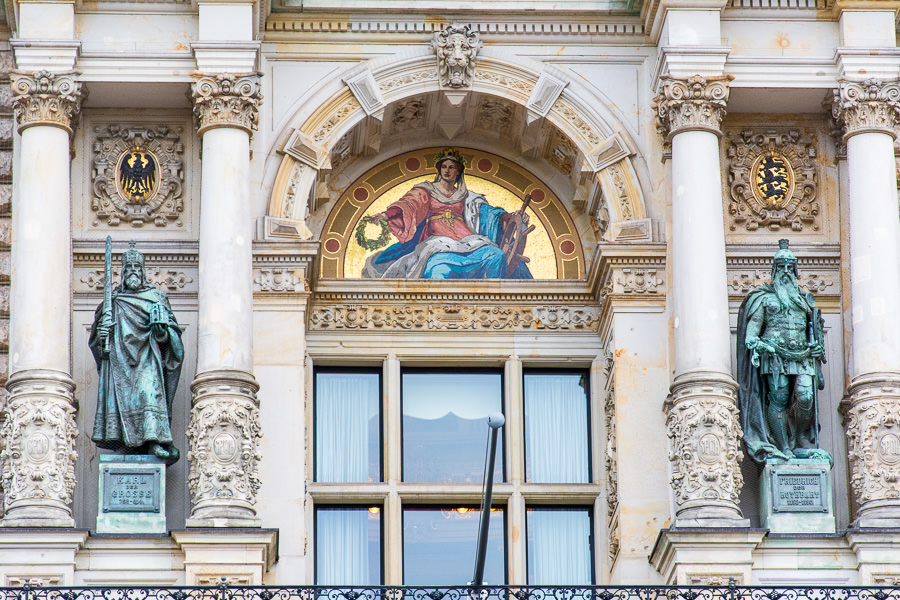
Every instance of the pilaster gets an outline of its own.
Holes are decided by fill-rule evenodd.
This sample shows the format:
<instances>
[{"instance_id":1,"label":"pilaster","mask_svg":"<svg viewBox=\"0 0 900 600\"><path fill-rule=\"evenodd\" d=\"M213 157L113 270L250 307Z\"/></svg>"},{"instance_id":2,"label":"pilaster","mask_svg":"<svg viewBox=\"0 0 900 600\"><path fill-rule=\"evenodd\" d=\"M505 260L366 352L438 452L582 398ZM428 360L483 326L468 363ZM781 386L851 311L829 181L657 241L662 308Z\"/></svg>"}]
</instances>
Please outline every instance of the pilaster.
<instances>
[{"instance_id":1,"label":"pilaster","mask_svg":"<svg viewBox=\"0 0 900 600\"><path fill-rule=\"evenodd\" d=\"M250 528L225 530L191 529L171 532L172 537L184 554L185 584L191 586L216 586L224 579L228 585L245 585L258 586L263 584L263 576L270 570L278 555L278 530Z\"/></svg>"},{"instance_id":2,"label":"pilaster","mask_svg":"<svg viewBox=\"0 0 900 600\"><path fill-rule=\"evenodd\" d=\"M764 538L766 531L760 529L706 528L662 529L650 556L650 561L663 577L666 585L727 585L732 578L737 585L748 585L752 583L753 552Z\"/></svg>"},{"instance_id":3,"label":"pilaster","mask_svg":"<svg viewBox=\"0 0 900 600\"><path fill-rule=\"evenodd\" d=\"M0 587L41 586L75 586L76 555L84 546L88 538L88 530L60 529L56 530L38 529L0 529Z\"/></svg>"}]
</instances>

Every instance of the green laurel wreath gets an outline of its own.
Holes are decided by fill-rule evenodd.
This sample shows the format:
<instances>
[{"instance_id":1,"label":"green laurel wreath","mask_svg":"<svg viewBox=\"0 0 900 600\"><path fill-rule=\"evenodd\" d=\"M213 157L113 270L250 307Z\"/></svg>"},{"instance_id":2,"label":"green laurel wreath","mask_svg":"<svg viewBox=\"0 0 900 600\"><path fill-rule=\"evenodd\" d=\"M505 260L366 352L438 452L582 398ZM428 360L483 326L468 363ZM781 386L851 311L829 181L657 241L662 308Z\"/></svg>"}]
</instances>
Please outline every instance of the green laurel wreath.
<instances>
[{"instance_id":1,"label":"green laurel wreath","mask_svg":"<svg viewBox=\"0 0 900 600\"><path fill-rule=\"evenodd\" d=\"M363 248L370 251L382 248L388 244L390 235L390 231L387 220L383 219L377 219L371 216L365 216L360 221L355 234L355 239L358 245ZM378 238L373 239L367 238L365 233L366 225L375 222L380 223L381 229L381 233Z\"/></svg>"}]
</instances>

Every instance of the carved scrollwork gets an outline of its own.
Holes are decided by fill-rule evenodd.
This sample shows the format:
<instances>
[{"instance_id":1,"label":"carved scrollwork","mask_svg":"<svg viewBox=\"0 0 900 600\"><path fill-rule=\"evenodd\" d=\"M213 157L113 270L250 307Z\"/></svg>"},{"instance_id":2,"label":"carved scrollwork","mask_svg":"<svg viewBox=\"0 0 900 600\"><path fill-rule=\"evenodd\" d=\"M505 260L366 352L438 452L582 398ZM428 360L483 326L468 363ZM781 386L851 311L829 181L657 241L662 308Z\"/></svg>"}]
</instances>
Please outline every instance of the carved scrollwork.
<instances>
[{"instance_id":1,"label":"carved scrollwork","mask_svg":"<svg viewBox=\"0 0 900 600\"><path fill-rule=\"evenodd\" d=\"M93 128L92 193L91 209L109 225L118 225L123 221L138 227L150 221L162 228L172 221L178 226L184 225L181 219L184 208L183 192L184 178L184 144L181 138L182 128L163 125L152 127L117 124ZM120 192L117 185L120 157L137 148L150 153L155 157L159 180L155 187L155 193L139 200L134 199Z\"/></svg>"},{"instance_id":2,"label":"carved scrollwork","mask_svg":"<svg viewBox=\"0 0 900 600\"><path fill-rule=\"evenodd\" d=\"M147 281L158 287L173 291L182 290L195 281L184 271L159 267L146 267L145 274ZM103 291L105 274L103 270L90 270L79 279L89 289ZM120 269L114 267L112 279L113 286L118 286L120 282Z\"/></svg>"},{"instance_id":3,"label":"carved scrollwork","mask_svg":"<svg viewBox=\"0 0 900 600\"><path fill-rule=\"evenodd\" d=\"M258 465L261 458L259 447L261 431L257 396L258 386L251 375L236 371L211 371L197 375L191 386L193 397L190 422L187 431L190 448L188 455L190 470L188 485L192 503L191 522L221 518L225 519L250 520L256 519L255 502L260 483Z\"/></svg>"},{"instance_id":4,"label":"carved scrollwork","mask_svg":"<svg viewBox=\"0 0 900 600\"><path fill-rule=\"evenodd\" d=\"M436 56L441 85L450 88L462 88L471 86L477 54L482 45L479 34L468 25L452 24L442 30L435 33L432 42L432 49Z\"/></svg>"},{"instance_id":5,"label":"carved scrollwork","mask_svg":"<svg viewBox=\"0 0 900 600\"><path fill-rule=\"evenodd\" d=\"M728 285L732 294L739 294L743 295L771 281L770 271L762 269L744 271L728 273ZM828 289L836 286L835 274L829 273L820 273L801 271L801 276L798 280L798 284L801 290L815 294L838 293Z\"/></svg>"},{"instance_id":6,"label":"carved scrollwork","mask_svg":"<svg viewBox=\"0 0 900 600\"><path fill-rule=\"evenodd\" d=\"M857 133L876 132L896 134L900 109L900 80L883 81L876 79L868 79L861 82L839 80L839 87L835 90L832 105L832 116L842 131L844 140Z\"/></svg>"},{"instance_id":7,"label":"carved scrollwork","mask_svg":"<svg viewBox=\"0 0 900 600\"><path fill-rule=\"evenodd\" d=\"M797 129L760 131L746 129L726 135L726 154L728 162L728 181L730 196L727 212L731 231L741 228L752 232L763 226L775 232L784 227L789 227L794 231L801 231L806 227L819 231L820 209L817 194L816 142L814 136L801 134Z\"/></svg>"},{"instance_id":8,"label":"carved scrollwork","mask_svg":"<svg viewBox=\"0 0 900 600\"><path fill-rule=\"evenodd\" d=\"M228 73L211 76L199 76L192 85L193 111L196 117L198 130L201 136L207 130L217 127L231 127L243 129L249 134L257 129L259 117L259 105L262 99L258 74L237 75Z\"/></svg>"},{"instance_id":9,"label":"carved scrollwork","mask_svg":"<svg viewBox=\"0 0 900 600\"><path fill-rule=\"evenodd\" d=\"M851 395L845 421L850 471L850 482L857 501L863 510L867 503L888 500L896 501L900 509L900 407L900 380L878 380L851 383Z\"/></svg>"},{"instance_id":10,"label":"carved scrollwork","mask_svg":"<svg viewBox=\"0 0 900 600\"><path fill-rule=\"evenodd\" d=\"M686 78L676 78L665 74L661 79L662 86L659 93L654 99L658 121L658 130L668 140L679 132L694 130L708 131L716 134L720 133L722 120L726 114L726 107L730 89L729 84L734 77L730 75L707 77L697 75Z\"/></svg>"},{"instance_id":11,"label":"carved scrollwork","mask_svg":"<svg viewBox=\"0 0 900 600\"><path fill-rule=\"evenodd\" d=\"M4 506L7 519L21 518L34 520L35 525L41 520L56 520L60 525L72 520L70 507L75 486L76 439L78 434L75 418L74 384L66 374L48 371L22 371L13 375L7 383L9 395L0 413L2 448L0 452L0 473L4 494Z\"/></svg>"},{"instance_id":12,"label":"carved scrollwork","mask_svg":"<svg viewBox=\"0 0 900 600\"><path fill-rule=\"evenodd\" d=\"M254 291L263 292L302 292L308 290L308 283L302 273L296 269L286 268L263 268L256 270L255 268L253 277L254 283Z\"/></svg>"},{"instance_id":13,"label":"carved scrollwork","mask_svg":"<svg viewBox=\"0 0 900 600\"><path fill-rule=\"evenodd\" d=\"M43 70L35 72L15 71L10 72L12 90L14 95L13 108L19 132L30 126L39 125L47 125L61 127L71 134L74 128L76 118L80 111L82 98L82 84L78 81L74 72L54 73Z\"/></svg>"},{"instance_id":14,"label":"carved scrollwork","mask_svg":"<svg viewBox=\"0 0 900 600\"><path fill-rule=\"evenodd\" d=\"M614 280L614 292L632 295L658 294L664 282L657 274L657 269L628 268L624 268L616 272Z\"/></svg>"},{"instance_id":15,"label":"carved scrollwork","mask_svg":"<svg viewBox=\"0 0 900 600\"><path fill-rule=\"evenodd\" d=\"M679 512L716 507L739 516L737 505L743 481L739 467L742 457L740 442L742 437L736 403L736 386L721 377L674 383L672 394L666 406L668 436L671 442L669 459L672 465L672 488Z\"/></svg>"}]
</instances>

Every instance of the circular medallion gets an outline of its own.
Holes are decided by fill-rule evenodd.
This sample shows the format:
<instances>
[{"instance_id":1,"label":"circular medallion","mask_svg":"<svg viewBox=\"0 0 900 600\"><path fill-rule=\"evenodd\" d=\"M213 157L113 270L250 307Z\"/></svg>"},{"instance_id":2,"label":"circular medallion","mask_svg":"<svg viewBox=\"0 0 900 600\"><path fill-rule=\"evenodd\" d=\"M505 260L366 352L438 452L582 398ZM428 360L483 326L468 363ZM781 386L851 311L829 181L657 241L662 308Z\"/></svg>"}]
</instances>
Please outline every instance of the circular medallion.
<instances>
[{"instance_id":1,"label":"circular medallion","mask_svg":"<svg viewBox=\"0 0 900 600\"><path fill-rule=\"evenodd\" d=\"M160 175L159 161L154 154L137 146L122 153L117 161L116 172L116 186L119 194L131 203L144 204L150 201L159 189Z\"/></svg>"},{"instance_id":2,"label":"circular medallion","mask_svg":"<svg viewBox=\"0 0 900 600\"><path fill-rule=\"evenodd\" d=\"M341 248L340 241L334 238L330 238L325 242L324 246L326 251L330 253L335 253Z\"/></svg>"},{"instance_id":3,"label":"circular medallion","mask_svg":"<svg viewBox=\"0 0 900 600\"><path fill-rule=\"evenodd\" d=\"M419 170L421 164L418 158L413 157L406 160L406 167L408 171L414 172Z\"/></svg>"},{"instance_id":4,"label":"circular medallion","mask_svg":"<svg viewBox=\"0 0 900 600\"><path fill-rule=\"evenodd\" d=\"M222 462L231 462L237 457L238 447L237 443L233 435L228 432L220 432L213 437L212 442L212 446L213 452L217 459Z\"/></svg>"},{"instance_id":5,"label":"circular medallion","mask_svg":"<svg viewBox=\"0 0 900 600\"><path fill-rule=\"evenodd\" d=\"M900 437L893 433L885 433L880 439L878 443L878 453L884 462L891 464L895 464L900 462Z\"/></svg>"},{"instance_id":6,"label":"circular medallion","mask_svg":"<svg viewBox=\"0 0 900 600\"><path fill-rule=\"evenodd\" d=\"M50 440L48 436L41 432L34 432L25 440L25 453L30 460L36 462L41 462L49 459L50 449Z\"/></svg>"},{"instance_id":7,"label":"circular medallion","mask_svg":"<svg viewBox=\"0 0 900 600\"><path fill-rule=\"evenodd\" d=\"M751 172L751 182L754 195L758 202L767 209L779 209L784 207L793 195L794 181L793 169L789 161L785 156L774 153L768 153L759 156L754 163Z\"/></svg>"},{"instance_id":8,"label":"circular medallion","mask_svg":"<svg viewBox=\"0 0 900 600\"><path fill-rule=\"evenodd\" d=\"M477 167L479 171L486 173L490 171L493 167L493 164L491 160L485 158L481 158L477 163Z\"/></svg>"},{"instance_id":9,"label":"circular medallion","mask_svg":"<svg viewBox=\"0 0 900 600\"><path fill-rule=\"evenodd\" d=\"M697 447L698 455L701 461L708 464L713 464L717 462L721 453L721 447L718 437L712 433L706 433L698 440Z\"/></svg>"},{"instance_id":10,"label":"circular medallion","mask_svg":"<svg viewBox=\"0 0 900 600\"><path fill-rule=\"evenodd\" d=\"M359 202L363 202L368 198L369 194L365 188L360 187L355 189L353 193L353 197Z\"/></svg>"},{"instance_id":11,"label":"circular medallion","mask_svg":"<svg viewBox=\"0 0 900 600\"><path fill-rule=\"evenodd\" d=\"M560 250L563 254L570 255L575 251L576 247L574 243L570 240L564 240L560 245Z\"/></svg>"}]
</instances>

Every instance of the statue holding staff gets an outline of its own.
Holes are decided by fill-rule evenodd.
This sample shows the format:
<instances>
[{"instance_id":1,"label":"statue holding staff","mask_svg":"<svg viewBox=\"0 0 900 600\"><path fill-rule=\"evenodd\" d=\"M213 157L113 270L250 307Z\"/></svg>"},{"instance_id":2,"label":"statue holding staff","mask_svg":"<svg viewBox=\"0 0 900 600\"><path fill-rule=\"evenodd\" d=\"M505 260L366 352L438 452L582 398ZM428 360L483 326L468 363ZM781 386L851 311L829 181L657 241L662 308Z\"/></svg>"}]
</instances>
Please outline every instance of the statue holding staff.
<instances>
[{"instance_id":1,"label":"statue holding staff","mask_svg":"<svg viewBox=\"0 0 900 600\"><path fill-rule=\"evenodd\" d=\"M179 451L174 447L171 429L172 406L184 356L181 330L170 307L166 294L147 281L144 272L144 256L131 244L122 256L121 284L113 290L111 280L111 240L107 238L106 273L104 301L96 310L89 342L100 376L98 402L92 437L98 447L134 454L152 454L171 464L179 459Z\"/></svg>"}]
</instances>

